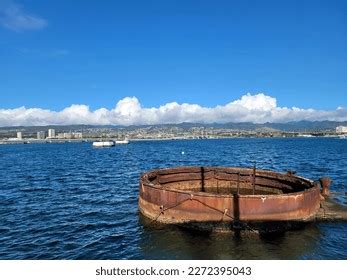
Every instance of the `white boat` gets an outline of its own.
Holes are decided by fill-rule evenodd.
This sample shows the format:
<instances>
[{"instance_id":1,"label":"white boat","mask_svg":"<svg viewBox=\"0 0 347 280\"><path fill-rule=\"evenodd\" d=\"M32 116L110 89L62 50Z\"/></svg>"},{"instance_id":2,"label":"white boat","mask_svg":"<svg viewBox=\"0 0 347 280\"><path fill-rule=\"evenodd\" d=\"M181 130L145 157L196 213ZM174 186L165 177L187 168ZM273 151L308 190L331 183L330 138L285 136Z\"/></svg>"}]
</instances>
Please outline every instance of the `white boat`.
<instances>
[{"instance_id":1,"label":"white boat","mask_svg":"<svg viewBox=\"0 0 347 280\"><path fill-rule=\"evenodd\" d=\"M342 139L347 139L346 136L347 135L340 135L339 138Z\"/></svg>"},{"instance_id":2,"label":"white boat","mask_svg":"<svg viewBox=\"0 0 347 280\"><path fill-rule=\"evenodd\" d=\"M118 144L128 144L129 142L129 140L125 139L123 140L116 140L115 143Z\"/></svg>"},{"instance_id":3,"label":"white boat","mask_svg":"<svg viewBox=\"0 0 347 280\"><path fill-rule=\"evenodd\" d=\"M112 141L97 141L92 143L93 147L110 147L115 146L115 142L111 140Z\"/></svg>"}]
</instances>

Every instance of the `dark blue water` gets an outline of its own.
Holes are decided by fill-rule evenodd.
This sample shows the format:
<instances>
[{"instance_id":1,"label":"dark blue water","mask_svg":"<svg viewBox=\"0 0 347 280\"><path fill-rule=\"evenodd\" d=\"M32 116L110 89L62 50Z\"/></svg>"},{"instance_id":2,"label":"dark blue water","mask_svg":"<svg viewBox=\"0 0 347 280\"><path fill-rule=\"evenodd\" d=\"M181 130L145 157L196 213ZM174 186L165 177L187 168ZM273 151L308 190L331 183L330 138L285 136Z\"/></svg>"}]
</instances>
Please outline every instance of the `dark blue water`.
<instances>
[{"instance_id":1,"label":"dark blue water","mask_svg":"<svg viewBox=\"0 0 347 280\"><path fill-rule=\"evenodd\" d=\"M257 167L279 171L290 169L297 171L299 175L314 179L328 174L333 180L332 190L339 193L336 198L339 203L346 204L347 178L347 141L342 139L312 138L308 139L247 139L133 142L113 148L93 149L90 143L82 143L15 145L0 145L0 259L347 259L347 223L324 223L308 225L304 229L289 231L282 235L269 238L254 236L235 237L229 234L191 231L173 226L162 226L148 225L138 214L137 202L139 177L141 173L154 168L188 165L223 166L251 166L253 161L257 161Z\"/></svg>"}]
</instances>

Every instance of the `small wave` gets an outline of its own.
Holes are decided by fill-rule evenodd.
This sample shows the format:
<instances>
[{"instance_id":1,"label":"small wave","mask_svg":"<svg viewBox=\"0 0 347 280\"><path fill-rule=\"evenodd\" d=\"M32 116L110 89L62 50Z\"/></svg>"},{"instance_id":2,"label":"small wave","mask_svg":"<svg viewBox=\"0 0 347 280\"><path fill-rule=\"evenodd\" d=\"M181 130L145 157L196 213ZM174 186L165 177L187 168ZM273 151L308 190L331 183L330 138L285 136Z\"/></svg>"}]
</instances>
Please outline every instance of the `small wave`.
<instances>
[{"instance_id":1,"label":"small wave","mask_svg":"<svg viewBox=\"0 0 347 280\"><path fill-rule=\"evenodd\" d=\"M11 151L0 156L0 165L7 168L0 170L0 240L0 258L33 259L119 258L197 258L207 256L214 258L254 258L261 257L282 258L323 258L328 253L337 258L346 257L346 250L340 247L345 241L342 233L346 231L346 226L324 226L286 234L283 238L259 242L251 239L233 240L227 238L190 234L175 227L159 226L144 226L138 219L138 181L141 173L154 168L162 168L180 165L224 165L249 167L257 159L257 167L281 171L289 169L297 171L299 175L315 179L325 175L331 176L333 180L332 190L340 193L336 199L341 205L347 205L346 197L347 159L342 141L322 140L316 138L314 145L305 139L243 139L141 142L111 150L94 150L87 144L70 144L46 145L43 154L37 146L31 145L6 147ZM195 248L196 244L204 244L203 249ZM181 151L186 151L183 159Z\"/></svg>"},{"instance_id":2,"label":"small wave","mask_svg":"<svg viewBox=\"0 0 347 280\"><path fill-rule=\"evenodd\" d=\"M23 192L41 192L52 191L52 189L47 187L29 187L25 188L20 188L19 190Z\"/></svg>"}]
</instances>

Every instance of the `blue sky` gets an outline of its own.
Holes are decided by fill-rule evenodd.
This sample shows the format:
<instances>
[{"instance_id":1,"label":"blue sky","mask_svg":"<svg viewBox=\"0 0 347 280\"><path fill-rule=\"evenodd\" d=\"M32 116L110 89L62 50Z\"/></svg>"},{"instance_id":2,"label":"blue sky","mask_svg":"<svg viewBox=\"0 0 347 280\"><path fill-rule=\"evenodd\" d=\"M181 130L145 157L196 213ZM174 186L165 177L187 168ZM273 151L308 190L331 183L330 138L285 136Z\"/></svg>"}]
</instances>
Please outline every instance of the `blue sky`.
<instances>
[{"instance_id":1,"label":"blue sky","mask_svg":"<svg viewBox=\"0 0 347 280\"><path fill-rule=\"evenodd\" d=\"M35 107L59 111L73 104L87 104L92 111L102 107L113 109L122 98L136 96L143 107L156 107L171 102L199 104L204 107L213 107L237 100L247 93L255 94L260 93L276 98L279 107L313 108L317 110L333 110L339 106L347 107L346 95L347 83L347 1L169 1L92 1L0 0L0 108L9 109L24 106L28 108Z\"/></svg>"}]
</instances>

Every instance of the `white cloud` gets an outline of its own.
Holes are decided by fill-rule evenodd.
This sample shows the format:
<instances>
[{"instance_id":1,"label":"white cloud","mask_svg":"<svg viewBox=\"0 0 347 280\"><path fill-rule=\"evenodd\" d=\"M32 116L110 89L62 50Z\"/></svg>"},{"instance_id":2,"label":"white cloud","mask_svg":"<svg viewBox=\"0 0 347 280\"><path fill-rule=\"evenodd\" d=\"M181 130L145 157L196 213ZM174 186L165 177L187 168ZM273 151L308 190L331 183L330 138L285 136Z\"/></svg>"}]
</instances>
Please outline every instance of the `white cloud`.
<instances>
[{"instance_id":1,"label":"white cloud","mask_svg":"<svg viewBox=\"0 0 347 280\"><path fill-rule=\"evenodd\" d=\"M21 5L19 5L14 2L10 0L2 0L0 3L0 24L4 27L11 30L18 32L28 30L36 30L45 28L47 25L47 21L44 19L26 12Z\"/></svg>"},{"instance_id":2,"label":"white cloud","mask_svg":"<svg viewBox=\"0 0 347 280\"><path fill-rule=\"evenodd\" d=\"M244 122L262 123L269 122L284 122L305 120L314 121L328 120L335 121L347 121L347 108L339 107L335 110L326 111L326 110L303 109L295 107L290 108L284 107L278 107L276 98L261 93L252 95L248 93L239 99L224 105L219 105L213 108L203 107L197 104L193 104L172 102L158 107L147 108L143 108L136 97L126 97L120 100L112 110L102 108L92 111L85 105L73 105L58 112L39 108L27 108L23 107L12 109L0 109L0 126L37 125L89 124L98 125L129 125L195 122L209 123Z\"/></svg>"},{"instance_id":3,"label":"white cloud","mask_svg":"<svg viewBox=\"0 0 347 280\"><path fill-rule=\"evenodd\" d=\"M262 93L253 96L249 93L243 96L242 96L240 100L236 100L230 104L241 106L250 110L270 111L275 108L276 108L277 104L277 100L273 97L267 96Z\"/></svg>"}]
</instances>

